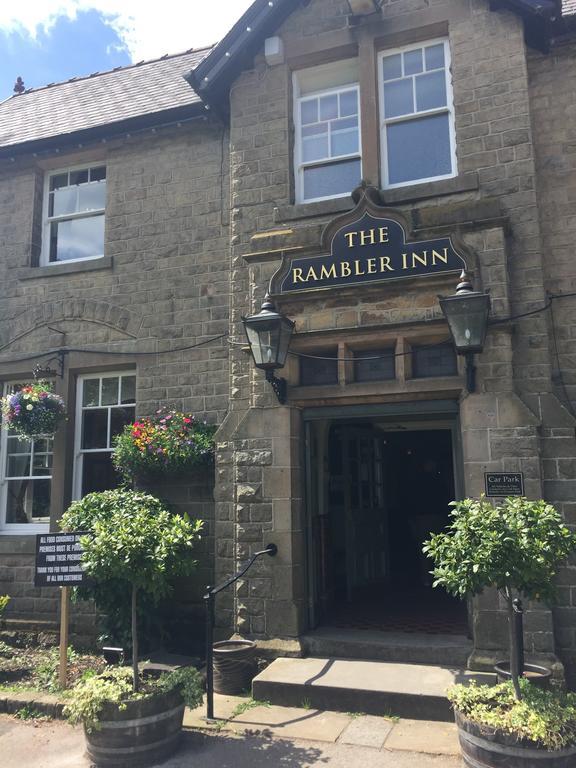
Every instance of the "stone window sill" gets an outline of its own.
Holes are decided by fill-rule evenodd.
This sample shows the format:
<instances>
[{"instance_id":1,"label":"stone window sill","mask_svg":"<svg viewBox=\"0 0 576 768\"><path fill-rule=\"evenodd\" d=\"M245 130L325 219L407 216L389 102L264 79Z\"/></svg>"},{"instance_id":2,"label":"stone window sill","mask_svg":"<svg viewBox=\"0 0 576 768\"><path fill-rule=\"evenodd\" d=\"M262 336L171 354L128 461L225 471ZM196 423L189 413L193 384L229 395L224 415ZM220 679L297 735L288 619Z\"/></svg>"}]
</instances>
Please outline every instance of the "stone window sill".
<instances>
[{"instance_id":1,"label":"stone window sill","mask_svg":"<svg viewBox=\"0 0 576 768\"><path fill-rule=\"evenodd\" d=\"M112 256L106 256L101 258L78 262L57 264L47 266L31 267L21 270L18 275L19 280L27 280L31 279L65 275L107 269L111 269L113 264Z\"/></svg>"},{"instance_id":2,"label":"stone window sill","mask_svg":"<svg viewBox=\"0 0 576 768\"><path fill-rule=\"evenodd\" d=\"M446 196L480 189L478 174L474 172L458 176L454 178L394 189L380 191L381 202L383 206L388 206ZM330 215L334 215L351 210L355 207L351 197L346 197L313 203L279 206L274 209L274 223L281 223Z\"/></svg>"}]
</instances>

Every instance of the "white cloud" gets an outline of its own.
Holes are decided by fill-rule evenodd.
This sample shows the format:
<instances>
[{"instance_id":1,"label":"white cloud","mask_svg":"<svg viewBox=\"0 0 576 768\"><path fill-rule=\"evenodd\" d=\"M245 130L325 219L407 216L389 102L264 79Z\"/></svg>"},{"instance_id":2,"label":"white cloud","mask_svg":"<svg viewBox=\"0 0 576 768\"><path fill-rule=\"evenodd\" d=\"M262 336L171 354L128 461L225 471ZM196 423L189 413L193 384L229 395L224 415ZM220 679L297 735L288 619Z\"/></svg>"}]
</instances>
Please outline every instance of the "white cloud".
<instances>
[{"instance_id":1,"label":"white cloud","mask_svg":"<svg viewBox=\"0 0 576 768\"><path fill-rule=\"evenodd\" d=\"M74 19L78 11L95 10L101 12L126 45L134 61L158 57L166 53L175 53L191 48L198 48L218 41L238 19L251 4L253 0L164 0L160 3L143 0L26 0L20 3L4 2L0 4L0 29L8 31L25 31L35 38L40 27L48 31L58 18L64 16Z\"/></svg>"}]
</instances>

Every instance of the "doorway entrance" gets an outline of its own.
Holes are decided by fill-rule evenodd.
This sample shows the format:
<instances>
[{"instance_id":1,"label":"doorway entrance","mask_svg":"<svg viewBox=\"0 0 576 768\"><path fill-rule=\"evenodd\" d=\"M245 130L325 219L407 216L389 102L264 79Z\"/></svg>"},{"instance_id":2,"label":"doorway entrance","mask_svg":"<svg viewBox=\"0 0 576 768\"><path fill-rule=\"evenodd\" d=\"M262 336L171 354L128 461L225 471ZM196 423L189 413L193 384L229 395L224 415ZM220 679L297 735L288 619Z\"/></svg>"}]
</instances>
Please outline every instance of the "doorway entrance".
<instances>
[{"instance_id":1,"label":"doorway entrance","mask_svg":"<svg viewBox=\"0 0 576 768\"><path fill-rule=\"evenodd\" d=\"M375 416L366 418L320 420L311 424L309 434L309 508L310 512L314 626L325 625L343 629L391 632L423 632L437 634L467 634L467 609L465 603L450 597L440 588L432 589L431 562L422 552L423 542L433 533L442 531L449 522L449 503L457 497L457 467L454 460L455 422L437 419L393 421Z\"/></svg>"}]
</instances>

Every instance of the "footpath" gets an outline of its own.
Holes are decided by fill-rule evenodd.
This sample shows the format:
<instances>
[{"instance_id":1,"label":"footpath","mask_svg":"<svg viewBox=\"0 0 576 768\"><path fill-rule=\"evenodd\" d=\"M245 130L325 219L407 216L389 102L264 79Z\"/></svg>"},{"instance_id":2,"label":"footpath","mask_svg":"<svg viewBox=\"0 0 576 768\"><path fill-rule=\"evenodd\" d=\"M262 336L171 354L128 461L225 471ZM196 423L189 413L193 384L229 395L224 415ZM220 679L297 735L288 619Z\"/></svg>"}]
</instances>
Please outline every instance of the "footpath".
<instances>
[{"instance_id":1,"label":"footpath","mask_svg":"<svg viewBox=\"0 0 576 768\"><path fill-rule=\"evenodd\" d=\"M181 749L162 768L312 768L462 768L455 725L451 723L369 716L361 713L343 713L314 710L306 707L292 708L261 704L246 698L215 695L215 723L206 724L204 707L186 711ZM0 718L0 751L2 768L89 768L90 764L84 755L84 736L81 728L74 728L61 721L22 721L4 714Z\"/></svg>"}]
</instances>

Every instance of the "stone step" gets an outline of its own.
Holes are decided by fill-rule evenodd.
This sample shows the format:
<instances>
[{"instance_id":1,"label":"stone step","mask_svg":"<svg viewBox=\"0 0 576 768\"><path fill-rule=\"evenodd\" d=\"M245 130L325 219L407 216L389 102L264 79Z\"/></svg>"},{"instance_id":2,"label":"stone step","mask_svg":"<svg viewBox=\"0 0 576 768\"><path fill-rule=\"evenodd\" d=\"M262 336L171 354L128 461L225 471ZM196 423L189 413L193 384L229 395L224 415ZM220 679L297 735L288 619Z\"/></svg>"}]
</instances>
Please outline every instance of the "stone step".
<instances>
[{"instance_id":1,"label":"stone step","mask_svg":"<svg viewBox=\"0 0 576 768\"><path fill-rule=\"evenodd\" d=\"M375 660L396 663L427 664L460 667L465 667L473 648L472 641L464 635L387 632L364 630L363 631L324 627L305 634L300 638L304 655L311 656Z\"/></svg>"},{"instance_id":2,"label":"stone step","mask_svg":"<svg viewBox=\"0 0 576 768\"><path fill-rule=\"evenodd\" d=\"M494 684L496 680L493 674L471 672L463 668L332 658L278 658L253 680L252 691L254 699L282 706L310 707L317 709L439 721L453 721L453 715L445 693L447 688L457 682L468 682L473 679L481 683Z\"/></svg>"}]
</instances>

